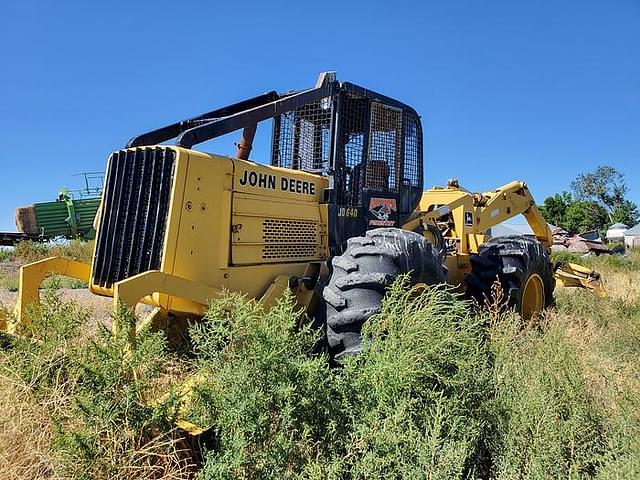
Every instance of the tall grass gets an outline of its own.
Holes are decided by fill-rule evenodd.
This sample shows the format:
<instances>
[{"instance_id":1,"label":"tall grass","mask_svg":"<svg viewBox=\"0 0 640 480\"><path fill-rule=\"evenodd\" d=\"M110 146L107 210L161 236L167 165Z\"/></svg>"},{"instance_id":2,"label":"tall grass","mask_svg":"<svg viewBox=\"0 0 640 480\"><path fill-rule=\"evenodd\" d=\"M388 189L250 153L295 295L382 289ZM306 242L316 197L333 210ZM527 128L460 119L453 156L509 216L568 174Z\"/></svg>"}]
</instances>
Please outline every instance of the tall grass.
<instances>
[{"instance_id":1,"label":"tall grass","mask_svg":"<svg viewBox=\"0 0 640 480\"><path fill-rule=\"evenodd\" d=\"M12 251L6 251L2 260L12 258L27 263L53 256L58 256L68 258L87 263L91 261L94 241L72 240L66 241L59 243L41 243L26 240L19 242Z\"/></svg>"},{"instance_id":2,"label":"tall grass","mask_svg":"<svg viewBox=\"0 0 640 480\"><path fill-rule=\"evenodd\" d=\"M161 334L142 333L138 343L139 349L132 355L125 350L126 339L113 335L102 327L94 337L87 337L88 313L76 303L62 301L53 289L44 294L42 307L31 323L24 326L19 337L3 337L4 347L0 356L0 390L4 396L18 400L9 411L24 407L22 418L1 417L2 424L14 426L14 422L25 426L25 430L16 435L15 429L0 433L0 450L9 452L17 442L31 461L6 462L0 466L0 478L19 478L30 470L29 463L33 462L40 473L33 478L71 478L88 479L111 478L188 478L191 467L190 455L184 455L181 436L166 423L168 405L149 407L143 403L143 392L159 374L166 358L165 342ZM33 443L46 450L45 463L34 457L27 446Z\"/></svg>"},{"instance_id":3,"label":"tall grass","mask_svg":"<svg viewBox=\"0 0 640 480\"><path fill-rule=\"evenodd\" d=\"M495 354L496 406L496 419L499 425L494 450L494 471L496 478L577 478L592 477L602 463L602 455L606 448L606 431L603 412L599 409L593 394L588 390L585 377L574 347L566 337L562 329L553 325L546 331L521 331L506 317L502 324L495 327L493 346Z\"/></svg>"},{"instance_id":4,"label":"tall grass","mask_svg":"<svg viewBox=\"0 0 640 480\"><path fill-rule=\"evenodd\" d=\"M636 250L629 250L624 255L614 254L589 255L585 256L575 252L562 251L558 252L553 252L552 259L557 262L570 262L588 266L594 269L614 272L621 271L640 271L640 253Z\"/></svg>"}]
</instances>

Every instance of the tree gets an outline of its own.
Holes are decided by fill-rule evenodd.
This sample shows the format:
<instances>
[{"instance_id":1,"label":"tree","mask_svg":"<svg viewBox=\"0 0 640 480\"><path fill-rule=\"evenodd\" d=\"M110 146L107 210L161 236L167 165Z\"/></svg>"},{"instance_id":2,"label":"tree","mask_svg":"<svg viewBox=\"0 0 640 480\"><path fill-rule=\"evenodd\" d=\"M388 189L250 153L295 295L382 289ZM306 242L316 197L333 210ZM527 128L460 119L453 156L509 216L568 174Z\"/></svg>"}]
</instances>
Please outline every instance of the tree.
<instances>
[{"instance_id":1,"label":"tree","mask_svg":"<svg viewBox=\"0 0 640 480\"><path fill-rule=\"evenodd\" d=\"M625 198L628 191L623 174L611 166L600 166L593 172L578 175L571 183L571 187L576 197L580 201L586 201L595 202L605 209L610 223L614 223L623 219L630 225L637 223L639 215L637 206L632 202Z\"/></svg>"},{"instance_id":2,"label":"tree","mask_svg":"<svg viewBox=\"0 0 640 480\"><path fill-rule=\"evenodd\" d=\"M601 231L605 229L608 223L608 218L607 211L600 205L596 202L590 201L573 201L566 210L561 226L566 230L573 233L580 233L595 230Z\"/></svg>"},{"instance_id":3,"label":"tree","mask_svg":"<svg viewBox=\"0 0 640 480\"><path fill-rule=\"evenodd\" d=\"M578 233L593 230L604 230L609 222L607 211L598 203L593 201L576 201L569 192L562 192L551 197L547 197L544 202L539 208L546 221L552 224L560 227L572 233Z\"/></svg>"},{"instance_id":4,"label":"tree","mask_svg":"<svg viewBox=\"0 0 640 480\"><path fill-rule=\"evenodd\" d=\"M564 223L566 212L569 207L573 202L572 195L568 192L564 191L560 194L556 194L551 197L547 197L539 208L546 221L551 224L565 228Z\"/></svg>"},{"instance_id":5,"label":"tree","mask_svg":"<svg viewBox=\"0 0 640 480\"><path fill-rule=\"evenodd\" d=\"M637 224L640 217L640 213L636 204L628 200L624 200L621 204L617 206L612 213L611 218L612 223L616 223L618 222L623 223L629 226L633 226Z\"/></svg>"},{"instance_id":6,"label":"tree","mask_svg":"<svg viewBox=\"0 0 640 480\"><path fill-rule=\"evenodd\" d=\"M551 197L547 197L539 208L547 222L559 226L572 233L577 233L592 230L604 231L611 224L621 222L631 226L637 224L640 218L640 212L637 205L625 197L628 191L623 174L611 166L600 166L593 172L578 175L571 183L571 188L574 194L564 191Z\"/></svg>"}]
</instances>

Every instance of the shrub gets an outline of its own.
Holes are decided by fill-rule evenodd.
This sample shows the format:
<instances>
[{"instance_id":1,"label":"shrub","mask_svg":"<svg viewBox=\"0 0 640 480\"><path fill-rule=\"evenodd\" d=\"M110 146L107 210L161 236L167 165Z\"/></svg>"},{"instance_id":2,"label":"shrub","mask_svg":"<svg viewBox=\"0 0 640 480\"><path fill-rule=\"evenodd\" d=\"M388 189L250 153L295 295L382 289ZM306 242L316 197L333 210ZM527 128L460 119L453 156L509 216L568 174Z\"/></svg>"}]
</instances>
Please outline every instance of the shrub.
<instances>
[{"instance_id":1,"label":"shrub","mask_svg":"<svg viewBox=\"0 0 640 480\"><path fill-rule=\"evenodd\" d=\"M18 258L27 263L43 259L49 256L49 248L47 244L42 243L25 240L26 241L21 241L14 246L14 258Z\"/></svg>"},{"instance_id":2,"label":"shrub","mask_svg":"<svg viewBox=\"0 0 640 480\"><path fill-rule=\"evenodd\" d=\"M486 321L483 317L474 315L468 307L449 287L433 288L418 296L399 282L388 293L381 312L365 325L364 336L369 346L362 355L351 360L345 368L342 381L348 385L345 410L351 413L351 427L344 465L354 478L452 478L486 476L490 464L485 441L492 427L487 403L494 394L491 365L492 361L485 329Z\"/></svg>"},{"instance_id":3,"label":"shrub","mask_svg":"<svg viewBox=\"0 0 640 480\"><path fill-rule=\"evenodd\" d=\"M370 346L358 357L348 360L343 368L330 370L326 357L309 355L319 334L306 327L297 330L292 299L285 299L266 314L259 305L236 294L230 294L212 304L207 315L208 322L194 327L192 333L200 368L206 373L198 388L190 419L198 424L212 425L216 437L199 478L380 478L388 476L410 478L445 477L484 471L486 462L483 440L488 424L484 404L492 392L489 353L482 320L471 315L466 305L450 289L432 289L416 297L401 283L397 283L386 298L382 312L368 322L365 335Z\"/></svg>"},{"instance_id":4,"label":"shrub","mask_svg":"<svg viewBox=\"0 0 640 480\"><path fill-rule=\"evenodd\" d=\"M57 289L61 288L76 289L83 289L88 287L88 281L78 279L70 277L55 274L44 279L40 287L46 289L50 288Z\"/></svg>"},{"instance_id":5,"label":"shrub","mask_svg":"<svg viewBox=\"0 0 640 480\"><path fill-rule=\"evenodd\" d=\"M18 258L26 263L44 259L53 256L58 256L72 259L86 263L90 263L92 259L94 243L93 241L74 240L64 241L60 243L42 243L25 240L17 243L11 255L6 258Z\"/></svg>"},{"instance_id":6,"label":"shrub","mask_svg":"<svg viewBox=\"0 0 640 480\"><path fill-rule=\"evenodd\" d=\"M2 261L11 260L14 256L14 250L10 248L4 248L0 247L0 261Z\"/></svg>"},{"instance_id":7,"label":"shrub","mask_svg":"<svg viewBox=\"0 0 640 480\"><path fill-rule=\"evenodd\" d=\"M557 251L551 253L551 258L553 262L565 262L574 263L582 265L585 265L585 262L581 255L575 252L563 251Z\"/></svg>"},{"instance_id":8,"label":"shrub","mask_svg":"<svg viewBox=\"0 0 640 480\"><path fill-rule=\"evenodd\" d=\"M51 246L49 254L53 256L59 256L75 260L86 263L91 263L93 254L94 245L94 241L84 241L75 239L58 244L56 244Z\"/></svg>"},{"instance_id":9,"label":"shrub","mask_svg":"<svg viewBox=\"0 0 640 480\"><path fill-rule=\"evenodd\" d=\"M259 304L236 293L226 295L211 304L205 322L191 328L199 368L204 376L198 387L190 418L195 424L212 426L215 438L214 447L208 452L201 478L295 478L304 472L326 472L331 469L331 460L341 448L336 440L345 436L346 417L340 410L340 398L331 379L331 374L326 357L309 355L319 335L308 327L297 330L291 297L286 297L266 314Z\"/></svg>"},{"instance_id":10,"label":"shrub","mask_svg":"<svg viewBox=\"0 0 640 480\"><path fill-rule=\"evenodd\" d=\"M19 286L19 282L17 277L12 275L5 274L0 271L0 288L3 288L13 292L18 290Z\"/></svg>"},{"instance_id":11,"label":"shrub","mask_svg":"<svg viewBox=\"0 0 640 480\"><path fill-rule=\"evenodd\" d=\"M58 256L75 260L86 263L90 263L92 259L94 241L87 242L80 240L72 240L57 244L47 244L28 241L23 241L18 243L13 251L0 256L0 261L12 259L20 261L20 263L28 263L44 259L53 256ZM88 287L88 282L68 277L54 276L45 279L42 285L43 288L64 288L79 289ZM4 273L0 272L0 288L4 288L10 291L18 291L18 278L15 272L2 274Z\"/></svg>"},{"instance_id":12,"label":"shrub","mask_svg":"<svg viewBox=\"0 0 640 480\"><path fill-rule=\"evenodd\" d=\"M145 392L160 374L167 360L165 341L162 333L141 332L138 336L135 352L130 353L126 333L114 335L102 325L96 338L88 343L79 353L73 368L75 383L72 401L64 413L55 419L55 447L59 452L65 474L75 478L126 478L144 474L144 478L158 478L170 473L184 470L188 465L180 465L178 459L171 456L176 454L175 438L171 433L171 426L164 420L168 417L167 404L149 405L145 404ZM114 321L126 322L126 314L120 311ZM159 436L159 432L170 432Z\"/></svg>"}]
</instances>

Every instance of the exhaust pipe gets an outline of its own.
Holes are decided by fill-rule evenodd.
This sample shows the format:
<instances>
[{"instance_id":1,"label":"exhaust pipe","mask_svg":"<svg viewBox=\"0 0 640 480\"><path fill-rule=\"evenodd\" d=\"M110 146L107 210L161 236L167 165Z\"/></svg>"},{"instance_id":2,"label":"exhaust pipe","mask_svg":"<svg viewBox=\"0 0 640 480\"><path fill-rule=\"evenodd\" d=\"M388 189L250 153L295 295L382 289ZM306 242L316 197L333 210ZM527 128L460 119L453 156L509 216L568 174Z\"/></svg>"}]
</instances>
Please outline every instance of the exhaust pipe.
<instances>
[{"instance_id":1,"label":"exhaust pipe","mask_svg":"<svg viewBox=\"0 0 640 480\"><path fill-rule=\"evenodd\" d=\"M236 151L235 157L242 160L248 160L251 150L257 127L257 124L254 124L247 126L243 129L242 134L238 143L236 143L237 150Z\"/></svg>"}]
</instances>

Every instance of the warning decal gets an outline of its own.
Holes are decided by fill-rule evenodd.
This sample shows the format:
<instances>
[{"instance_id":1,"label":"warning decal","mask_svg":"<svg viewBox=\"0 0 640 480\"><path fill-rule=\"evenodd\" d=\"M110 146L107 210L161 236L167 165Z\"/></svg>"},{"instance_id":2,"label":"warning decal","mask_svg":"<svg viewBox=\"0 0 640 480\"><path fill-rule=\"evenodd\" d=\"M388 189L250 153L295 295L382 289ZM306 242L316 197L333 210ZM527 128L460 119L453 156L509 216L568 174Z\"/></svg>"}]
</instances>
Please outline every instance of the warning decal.
<instances>
[{"instance_id":1,"label":"warning decal","mask_svg":"<svg viewBox=\"0 0 640 480\"><path fill-rule=\"evenodd\" d=\"M395 221L391 215L397 211L396 200L397 199L381 198L374 197L370 199L369 211L374 218L369 220L369 225L376 226L395 226Z\"/></svg>"}]
</instances>

